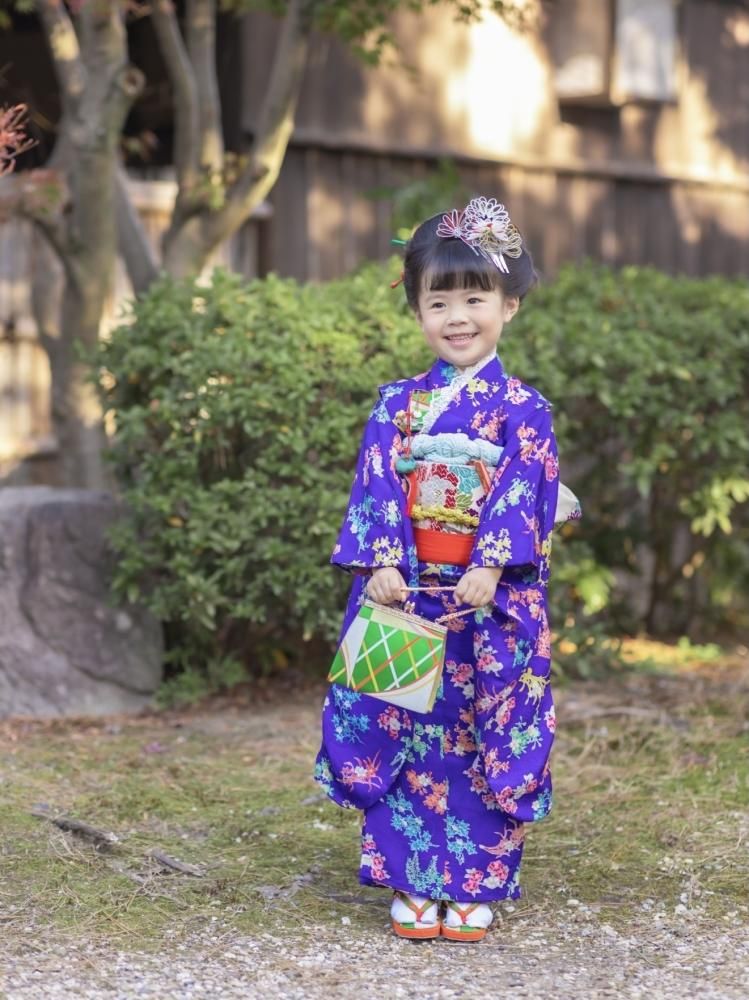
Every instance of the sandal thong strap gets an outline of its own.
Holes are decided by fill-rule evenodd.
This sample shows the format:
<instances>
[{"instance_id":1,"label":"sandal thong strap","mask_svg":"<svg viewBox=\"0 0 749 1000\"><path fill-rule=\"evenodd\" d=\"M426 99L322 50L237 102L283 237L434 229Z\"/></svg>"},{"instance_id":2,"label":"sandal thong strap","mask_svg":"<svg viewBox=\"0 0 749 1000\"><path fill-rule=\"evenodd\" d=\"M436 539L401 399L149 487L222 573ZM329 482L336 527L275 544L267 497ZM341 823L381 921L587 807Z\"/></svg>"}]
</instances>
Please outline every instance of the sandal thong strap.
<instances>
[{"instance_id":1,"label":"sandal thong strap","mask_svg":"<svg viewBox=\"0 0 749 1000\"><path fill-rule=\"evenodd\" d=\"M462 925L468 925L468 917L477 909L480 904L478 903L473 903L463 906L453 901L447 901L447 907L459 915Z\"/></svg>"},{"instance_id":2,"label":"sandal thong strap","mask_svg":"<svg viewBox=\"0 0 749 1000\"><path fill-rule=\"evenodd\" d=\"M424 915L428 909L434 905L434 901L427 899L424 904L420 906L414 902L408 894L396 889L395 894L415 915L416 922L422 922Z\"/></svg>"}]
</instances>

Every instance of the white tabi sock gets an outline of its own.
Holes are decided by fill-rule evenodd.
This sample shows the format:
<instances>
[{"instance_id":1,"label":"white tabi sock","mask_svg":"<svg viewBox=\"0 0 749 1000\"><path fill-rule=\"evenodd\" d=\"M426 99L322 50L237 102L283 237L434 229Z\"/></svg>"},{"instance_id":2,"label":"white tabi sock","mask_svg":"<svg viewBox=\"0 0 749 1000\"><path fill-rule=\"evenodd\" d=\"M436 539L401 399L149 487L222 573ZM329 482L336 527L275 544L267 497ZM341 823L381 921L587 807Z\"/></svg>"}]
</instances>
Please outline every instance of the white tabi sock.
<instances>
[{"instance_id":1,"label":"white tabi sock","mask_svg":"<svg viewBox=\"0 0 749 1000\"><path fill-rule=\"evenodd\" d=\"M438 903L433 901L423 912L419 921L417 915L397 893L393 898L390 913L392 919L401 924L415 924L416 928L432 927L438 922ZM429 902L429 898L409 893L402 893L419 909Z\"/></svg>"},{"instance_id":2,"label":"white tabi sock","mask_svg":"<svg viewBox=\"0 0 749 1000\"><path fill-rule=\"evenodd\" d=\"M493 918L493 912L487 904L478 904L471 910L472 903L457 903L447 904L443 923L450 928L458 928L462 926L468 926L478 928L487 928L491 925ZM465 915L465 921L461 917L461 912Z\"/></svg>"}]
</instances>

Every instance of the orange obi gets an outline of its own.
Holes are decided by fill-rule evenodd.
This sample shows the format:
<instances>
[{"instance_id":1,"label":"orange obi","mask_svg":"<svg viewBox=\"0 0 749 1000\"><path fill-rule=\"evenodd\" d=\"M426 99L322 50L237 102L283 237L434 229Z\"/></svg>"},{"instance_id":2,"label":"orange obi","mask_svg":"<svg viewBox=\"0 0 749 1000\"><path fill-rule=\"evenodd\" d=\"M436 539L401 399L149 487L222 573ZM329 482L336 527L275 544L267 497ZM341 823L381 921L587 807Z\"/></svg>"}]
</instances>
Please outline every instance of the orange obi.
<instances>
[{"instance_id":1,"label":"orange obi","mask_svg":"<svg viewBox=\"0 0 749 1000\"><path fill-rule=\"evenodd\" d=\"M475 539L475 534L448 532L419 528L414 527L414 535L418 559L425 562L468 566Z\"/></svg>"}]
</instances>

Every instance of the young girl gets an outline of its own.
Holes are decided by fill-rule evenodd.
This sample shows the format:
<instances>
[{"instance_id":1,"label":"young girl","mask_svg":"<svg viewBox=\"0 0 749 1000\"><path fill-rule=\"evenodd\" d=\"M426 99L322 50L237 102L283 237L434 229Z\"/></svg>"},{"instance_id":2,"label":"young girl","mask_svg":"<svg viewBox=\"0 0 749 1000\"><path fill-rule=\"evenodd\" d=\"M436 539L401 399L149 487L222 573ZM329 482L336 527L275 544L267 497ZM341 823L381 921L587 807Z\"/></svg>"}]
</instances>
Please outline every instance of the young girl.
<instances>
[{"instance_id":1,"label":"young girl","mask_svg":"<svg viewBox=\"0 0 749 1000\"><path fill-rule=\"evenodd\" d=\"M348 510L331 562L357 573L342 628L344 634L364 597L384 604L405 601L405 609L432 620L466 606L472 614L449 619L444 675L432 712L418 715L335 684L330 689L323 710L323 739L315 770L317 779L337 805L364 810L360 881L393 888L392 929L403 937L481 940L492 920L491 901L516 897L525 823L544 818L552 801L548 759L556 723L550 688L550 633L546 607L551 537L558 500L558 464L550 404L535 390L506 373L496 352L505 324L511 321L536 277L531 258L502 204L478 197L463 210L427 219L405 247L404 283L407 299L437 360L426 374L384 385L365 430ZM560 519L578 515L573 497Z\"/></svg>"}]
</instances>

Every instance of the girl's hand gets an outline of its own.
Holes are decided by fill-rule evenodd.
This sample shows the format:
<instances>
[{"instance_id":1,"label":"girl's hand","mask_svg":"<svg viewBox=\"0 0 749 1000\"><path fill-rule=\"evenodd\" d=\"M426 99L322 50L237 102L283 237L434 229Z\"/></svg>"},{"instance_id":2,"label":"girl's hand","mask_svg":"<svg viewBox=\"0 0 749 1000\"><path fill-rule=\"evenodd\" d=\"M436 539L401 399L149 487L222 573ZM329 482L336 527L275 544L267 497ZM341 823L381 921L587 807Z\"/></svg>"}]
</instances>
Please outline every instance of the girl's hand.
<instances>
[{"instance_id":1,"label":"girl's hand","mask_svg":"<svg viewBox=\"0 0 749 1000\"><path fill-rule=\"evenodd\" d=\"M454 600L461 603L465 603L475 607L481 607L490 603L493 599L502 571L501 567L493 568L484 567L473 569L465 573L461 578L454 591Z\"/></svg>"},{"instance_id":2,"label":"girl's hand","mask_svg":"<svg viewBox=\"0 0 749 1000\"><path fill-rule=\"evenodd\" d=\"M393 567L382 567L374 570L366 587L366 593L373 600L382 604L390 604L404 599L408 593L405 582L400 572Z\"/></svg>"}]
</instances>

